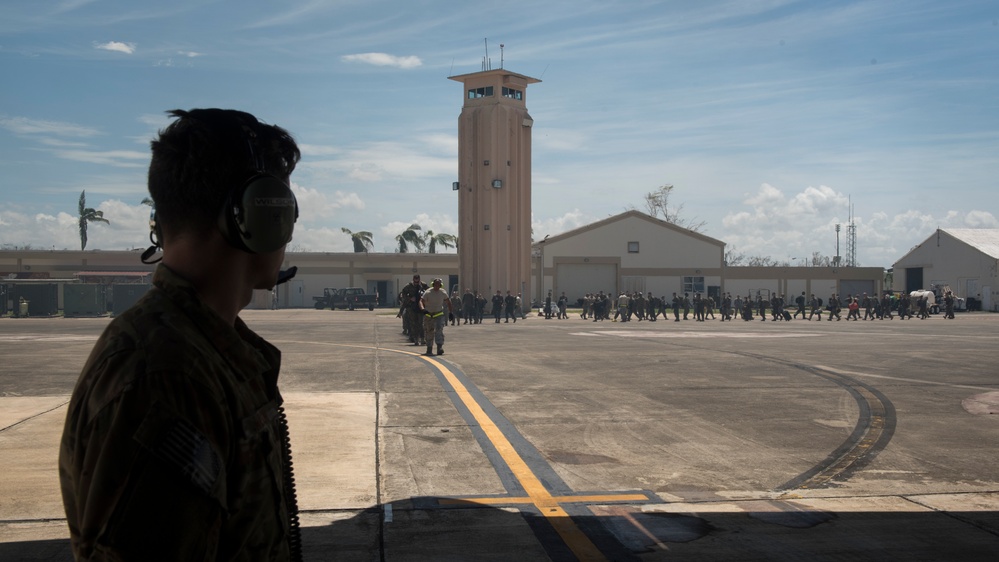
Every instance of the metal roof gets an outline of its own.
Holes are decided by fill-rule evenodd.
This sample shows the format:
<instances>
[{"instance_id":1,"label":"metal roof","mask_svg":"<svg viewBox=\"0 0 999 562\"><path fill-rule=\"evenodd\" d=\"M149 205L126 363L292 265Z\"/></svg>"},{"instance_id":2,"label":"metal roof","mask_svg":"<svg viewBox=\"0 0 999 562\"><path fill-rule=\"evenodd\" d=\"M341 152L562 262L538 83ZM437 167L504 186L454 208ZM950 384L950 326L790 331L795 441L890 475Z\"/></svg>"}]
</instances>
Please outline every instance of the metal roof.
<instances>
[{"instance_id":1,"label":"metal roof","mask_svg":"<svg viewBox=\"0 0 999 562\"><path fill-rule=\"evenodd\" d=\"M941 229L946 233L993 258L999 259L999 229L949 229Z\"/></svg>"}]
</instances>

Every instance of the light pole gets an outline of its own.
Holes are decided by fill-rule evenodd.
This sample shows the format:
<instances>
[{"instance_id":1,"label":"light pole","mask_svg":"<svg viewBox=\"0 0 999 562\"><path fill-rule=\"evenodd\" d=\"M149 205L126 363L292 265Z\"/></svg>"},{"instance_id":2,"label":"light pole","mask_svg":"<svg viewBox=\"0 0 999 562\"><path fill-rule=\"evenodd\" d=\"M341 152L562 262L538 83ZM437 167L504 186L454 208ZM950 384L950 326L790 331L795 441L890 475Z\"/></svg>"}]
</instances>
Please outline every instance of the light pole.
<instances>
[{"instance_id":1,"label":"light pole","mask_svg":"<svg viewBox=\"0 0 999 562\"><path fill-rule=\"evenodd\" d=\"M836 255L834 256L833 263L834 266L837 267L839 266L840 258L840 245L839 234L841 230L841 225L836 223L835 227L836 237Z\"/></svg>"},{"instance_id":2,"label":"light pole","mask_svg":"<svg viewBox=\"0 0 999 562\"><path fill-rule=\"evenodd\" d=\"M545 278L544 269L545 265L544 254L545 242L549 239L550 234L546 234L543 240L539 244L541 251L541 262L539 270L539 290L538 297L539 303L543 297L544 293L544 276Z\"/></svg>"}]
</instances>

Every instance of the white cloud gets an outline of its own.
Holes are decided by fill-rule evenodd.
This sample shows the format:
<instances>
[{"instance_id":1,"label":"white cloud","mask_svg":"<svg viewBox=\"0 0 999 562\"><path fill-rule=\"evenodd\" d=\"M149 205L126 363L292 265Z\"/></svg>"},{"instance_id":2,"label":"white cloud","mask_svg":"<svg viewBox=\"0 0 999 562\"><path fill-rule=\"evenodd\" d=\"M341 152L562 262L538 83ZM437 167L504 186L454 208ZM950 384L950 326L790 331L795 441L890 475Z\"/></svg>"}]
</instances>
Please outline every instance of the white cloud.
<instances>
[{"instance_id":1,"label":"white cloud","mask_svg":"<svg viewBox=\"0 0 999 562\"><path fill-rule=\"evenodd\" d=\"M562 215L542 220L532 219L533 240L537 241L542 240L546 236L552 236L563 233L596 221L597 218L587 216L577 208Z\"/></svg>"},{"instance_id":2,"label":"white cloud","mask_svg":"<svg viewBox=\"0 0 999 562\"><path fill-rule=\"evenodd\" d=\"M347 177L353 180L365 183L372 183L377 182L383 179L382 170L377 165L370 163L359 163L351 166L347 173Z\"/></svg>"},{"instance_id":3,"label":"white cloud","mask_svg":"<svg viewBox=\"0 0 999 562\"><path fill-rule=\"evenodd\" d=\"M965 225L970 228L999 228L999 220L993 215L986 211L975 210L968 212L964 219Z\"/></svg>"},{"instance_id":4,"label":"white cloud","mask_svg":"<svg viewBox=\"0 0 999 562\"><path fill-rule=\"evenodd\" d=\"M298 201L300 212L300 222L307 223L313 221L331 218L337 216L337 212L342 209L352 209L358 211L365 210L366 204L357 193L350 192L336 191L331 196L318 190L304 187L292 182L292 189Z\"/></svg>"},{"instance_id":5,"label":"white cloud","mask_svg":"<svg viewBox=\"0 0 999 562\"><path fill-rule=\"evenodd\" d=\"M301 224L296 224L292 241L288 244L288 250L295 252L351 252L353 248L351 240L337 228L327 227L312 228Z\"/></svg>"},{"instance_id":6,"label":"white cloud","mask_svg":"<svg viewBox=\"0 0 999 562\"><path fill-rule=\"evenodd\" d=\"M729 249L750 256L768 256L776 260L797 263L817 252L828 257L835 254L836 243L835 224L841 224L840 242L841 254L846 255L846 216L820 210L795 210L796 201L807 195L809 187L791 196L762 187L765 201L783 201L783 206L764 209L753 207L732 212L724 218L725 232L715 236L728 244ZM291 251L350 252L352 248L349 238L340 231L340 226L374 232L375 252L393 252L396 248L395 237L413 223L420 224L424 231L455 234L459 231L456 218L448 213L419 213L406 221L392 220L381 225L358 223L367 219L357 213L367 206L358 193L337 191L331 195L292 184L302 212L290 247ZM936 228L999 228L999 220L987 211L946 211L937 216L915 210L891 211L879 210L868 215L856 217L858 260L862 266L888 267L914 246L929 237ZM30 247L38 249L77 249L79 245L77 218L73 209L66 212L32 214L9 209L0 212L0 238L6 247ZM120 199L108 199L95 205L112 224L92 224L88 231L88 249L122 250L147 246L149 207L137 203L143 194L130 185L131 193L121 195L129 204ZM558 216L532 221L534 239L538 240L584 226L605 217L589 216L577 208ZM92 203L97 200L95 188L87 188ZM840 195L832 189L835 200ZM814 188L820 194L824 188Z\"/></svg>"},{"instance_id":7,"label":"white cloud","mask_svg":"<svg viewBox=\"0 0 999 562\"><path fill-rule=\"evenodd\" d=\"M39 143L47 146L65 148L84 148L88 146L88 144L84 142L80 142L68 141L60 139L45 137L39 137L37 139Z\"/></svg>"},{"instance_id":8,"label":"white cloud","mask_svg":"<svg viewBox=\"0 0 999 562\"><path fill-rule=\"evenodd\" d=\"M458 225L456 219L448 215L442 214L419 213L410 221L393 221L383 226L378 229L379 236L375 240L376 249L379 251L394 252L398 247L395 237L400 234L413 224L418 224L421 228L421 234L425 235L429 231L439 234L444 233L458 235ZM437 253L456 253L456 249L437 248ZM415 251L411 247L410 252Z\"/></svg>"},{"instance_id":9,"label":"white cloud","mask_svg":"<svg viewBox=\"0 0 999 562\"><path fill-rule=\"evenodd\" d=\"M756 193L744 198L743 205L748 208L734 210L725 215L722 221L724 232L716 237L727 243L729 248L748 256L768 256L776 260L797 263L795 259L810 258L815 251L826 256L835 256L837 246L836 224L841 227L838 238L840 255L846 258L849 232L848 196L826 186L808 187L791 196L775 186L763 184ZM996 228L999 222L991 213L978 210L967 212L948 210L936 215L922 211L900 208L896 211L877 209L867 215L858 212L854 217L858 262L860 266L888 267L937 228ZM862 208L863 200L854 198L854 206Z\"/></svg>"},{"instance_id":10,"label":"white cloud","mask_svg":"<svg viewBox=\"0 0 999 562\"><path fill-rule=\"evenodd\" d=\"M110 41L102 44L95 43L94 46L97 49L118 52L126 54L133 54L136 48L136 44L116 41Z\"/></svg>"},{"instance_id":11,"label":"white cloud","mask_svg":"<svg viewBox=\"0 0 999 562\"><path fill-rule=\"evenodd\" d=\"M78 216L67 212L59 212L55 214L39 213L29 215L12 211L0 212L0 238L7 244L18 247L28 246L38 249L76 250L80 248ZM130 205L116 199L100 202L95 208L103 212L111 224L93 223L88 226L88 238L87 249L122 250L143 247L148 244L148 229L149 207L144 205Z\"/></svg>"},{"instance_id":12,"label":"white cloud","mask_svg":"<svg viewBox=\"0 0 999 562\"><path fill-rule=\"evenodd\" d=\"M339 184L345 181L364 184L385 183L399 184L416 180L444 177L453 177L456 173L455 158L457 154L457 138L445 135L428 135L400 141L386 141L365 143L351 148L338 148L308 144L302 153L312 157L303 159L297 170L314 175L309 183L331 182Z\"/></svg>"},{"instance_id":13,"label":"white cloud","mask_svg":"<svg viewBox=\"0 0 999 562\"><path fill-rule=\"evenodd\" d=\"M157 129L163 128L173 121L172 119L164 113L158 113L156 114L143 114L138 117L139 122Z\"/></svg>"},{"instance_id":14,"label":"white cloud","mask_svg":"<svg viewBox=\"0 0 999 562\"><path fill-rule=\"evenodd\" d=\"M12 117L0 116L0 126L17 134L47 134L74 137L90 137L100 134L98 130L92 128L74 124L61 122L32 119L24 117Z\"/></svg>"},{"instance_id":15,"label":"white cloud","mask_svg":"<svg viewBox=\"0 0 999 562\"><path fill-rule=\"evenodd\" d=\"M148 152L118 150L104 151L71 150L58 150L53 153L57 156L69 160L83 162L108 165L116 167L129 168L142 167L147 166L150 156Z\"/></svg>"},{"instance_id":16,"label":"white cloud","mask_svg":"<svg viewBox=\"0 0 999 562\"><path fill-rule=\"evenodd\" d=\"M422 62L420 58L416 56L397 56L384 53L362 53L358 54L345 55L341 57L342 61L350 63L356 62L378 66L388 66L407 69L421 66Z\"/></svg>"},{"instance_id":17,"label":"white cloud","mask_svg":"<svg viewBox=\"0 0 999 562\"><path fill-rule=\"evenodd\" d=\"M333 156L342 153L342 149L332 146L305 144L297 144L303 156L308 156L312 157L319 156Z\"/></svg>"}]
</instances>

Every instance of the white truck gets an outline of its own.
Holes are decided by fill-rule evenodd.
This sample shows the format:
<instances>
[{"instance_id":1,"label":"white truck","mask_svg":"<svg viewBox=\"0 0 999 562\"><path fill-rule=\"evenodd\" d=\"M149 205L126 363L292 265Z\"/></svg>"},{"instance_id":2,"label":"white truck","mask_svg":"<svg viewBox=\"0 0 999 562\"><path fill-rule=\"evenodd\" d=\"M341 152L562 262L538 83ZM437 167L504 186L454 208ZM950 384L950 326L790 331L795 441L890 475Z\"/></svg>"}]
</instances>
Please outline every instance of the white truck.
<instances>
[{"instance_id":1,"label":"white truck","mask_svg":"<svg viewBox=\"0 0 999 562\"><path fill-rule=\"evenodd\" d=\"M927 309L932 314L938 314L945 304L945 296L947 292L951 292L949 285L937 284L931 284L929 289L924 289L912 291L910 295L914 309L919 299L925 296L927 299ZM966 300L953 294L955 311L961 311L966 310Z\"/></svg>"}]
</instances>

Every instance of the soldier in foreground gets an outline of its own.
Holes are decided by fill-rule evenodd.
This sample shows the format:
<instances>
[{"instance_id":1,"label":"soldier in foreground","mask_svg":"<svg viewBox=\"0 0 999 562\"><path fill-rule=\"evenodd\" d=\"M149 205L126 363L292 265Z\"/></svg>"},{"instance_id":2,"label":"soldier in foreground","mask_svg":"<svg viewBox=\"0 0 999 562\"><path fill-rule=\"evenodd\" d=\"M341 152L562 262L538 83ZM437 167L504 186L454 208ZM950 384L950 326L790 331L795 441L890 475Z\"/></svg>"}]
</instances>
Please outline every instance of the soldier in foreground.
<instances>
[{"instance_id":1,"label":"soldier in foreground","mask_svg":"<svg viewBox=\"0 0 999 562\"><path fill-rule=\"evenodd\" d=\"M435 343L437 347L437 355L443 355L444 333L444 328L447 324L449 317L453 317L454 308L452 302L447 296L446 291L442 290L442 279L436 278L432 280L431 288L422 294L420 302L420 315L423 319L426 347L426 355L433 355L432 348Z\"/></svg>"},{"instance_id":2,"label":"soldier in foreground","mask_svg":"<svg viewBox=\"0 0 999 562\"><path fill-rule=\"evenodd\" d=\"M153 247L142 256L145 262L161 245L163 261L154 272L153 287L135 306L113 320L99 339L83 369L69 405L59 455L60 482L74 556L79 560L300 560L301 545L287 425L277 385L281 352L249 329L237 314L250 302L254 289L271 290L276 284L299 209L287 181L301 156L295 142L284 129L262 123L250 114L226 109L171 110L174 121L154 139L147 186L155 206Z\"/></svg>"},{"instance_id":3,"label":"soldier in foreground","mask_svg":"<svg viewBox=\"0 0 999 562\"><path fill-rule=\"evenodd\" d=\"M411 282L404 287L401 292L401 298L402 302L400 312L407 324L409 340L416 346L425 345L423 315L420 306L420 301L424 292L428 289L428 286L422 282L419 274L414 274Z\"/></svg>"}]
</instances>

